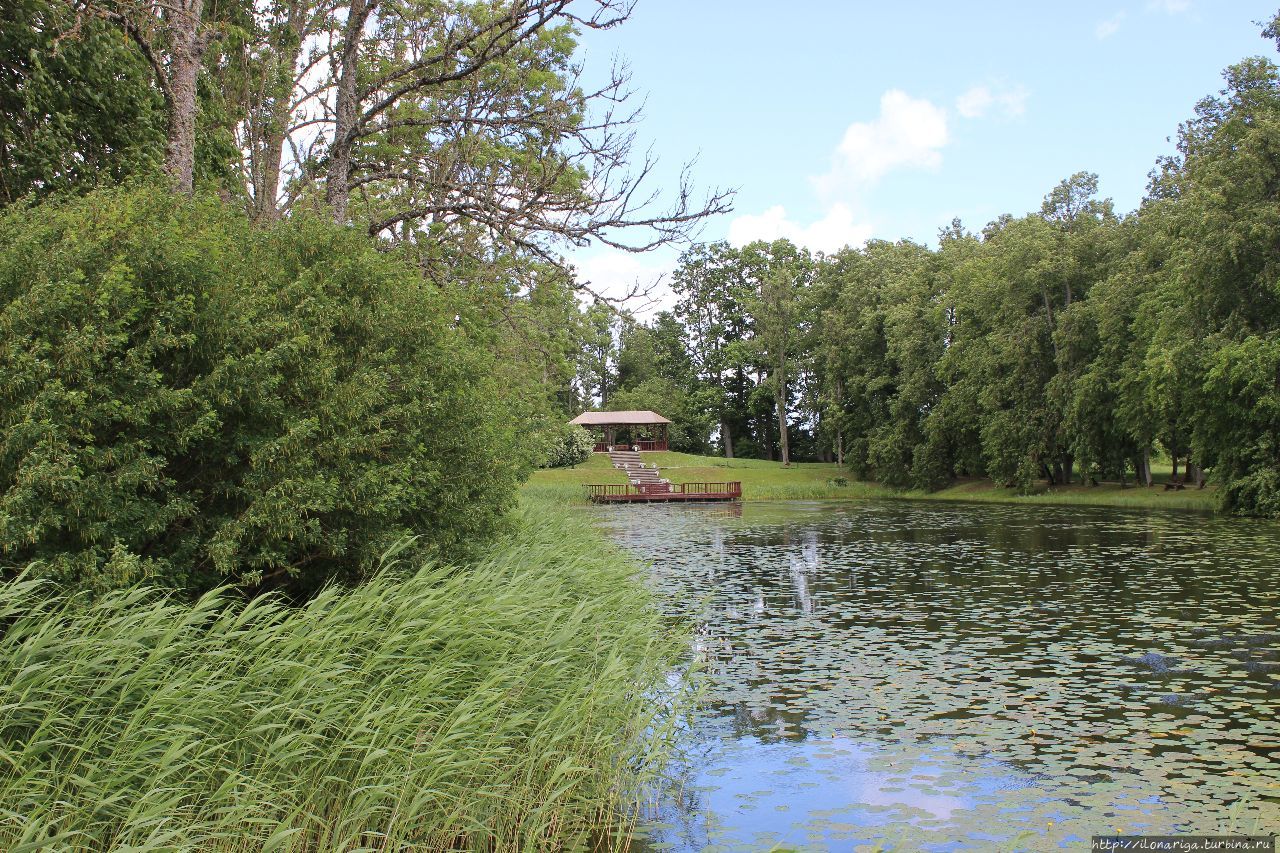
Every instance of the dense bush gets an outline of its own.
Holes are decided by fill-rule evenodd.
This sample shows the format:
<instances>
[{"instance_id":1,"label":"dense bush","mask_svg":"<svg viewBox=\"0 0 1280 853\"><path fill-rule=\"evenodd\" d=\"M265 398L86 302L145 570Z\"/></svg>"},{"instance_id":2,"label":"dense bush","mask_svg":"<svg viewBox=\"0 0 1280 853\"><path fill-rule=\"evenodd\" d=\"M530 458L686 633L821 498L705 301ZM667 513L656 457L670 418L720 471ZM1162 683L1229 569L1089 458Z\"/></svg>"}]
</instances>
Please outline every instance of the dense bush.
<instances>
[{"instance_id":1,"label":"dense bush","mask_svg":"<svg viewBox=\"0 0 1280 853\"><path fill-rule=\"evenodd\" d=\"M0 583L0 700L6 711L0 734L0 850L519 850L584 849L592 829L608 822L635 773L663 761L656 695L682 645L665 628L633 566L567 514L542 509L521 515L513 533L463 572L434 566L408 577L382 573L353 591L327 590L300 608L288 608L267 597L243 604L212 593L191 605L137 591L111 592L90 605L28 580Z\"/></svg>"},{"instance_id":2,"label":"dense bush","mask_svg":"<svg viewBox=\"0 0 1280 853\"><path fill-rule=\"evenodd\" d=\"M576 465L587 461L595 447L596 439L589 431L579 426L565 425L555 430L549 441L549 447L543 467L552 468Z\"/></svg>"},{"instance_id":3,"label":"dense bush","mask_svg":"<svg viewBox=\"0 0 1280 853\"><path fill-rule=\"evenodd\" d=\"M223 582L307 592L327 579L358 579L394 542L413 533L416 551L450 553L489 531L511 502L520 474L512 431L488 372L487 357L436 306L436 296L412 267L376 250L363 235L306 217L258 231L215 199L179 200L160 190L134 189L96 193L76 201L10 209L0 221L0 559L12 570L38 560L39 573L70 585L110 589L140 580L201 591Z\"/></svg>"}]
</instances>

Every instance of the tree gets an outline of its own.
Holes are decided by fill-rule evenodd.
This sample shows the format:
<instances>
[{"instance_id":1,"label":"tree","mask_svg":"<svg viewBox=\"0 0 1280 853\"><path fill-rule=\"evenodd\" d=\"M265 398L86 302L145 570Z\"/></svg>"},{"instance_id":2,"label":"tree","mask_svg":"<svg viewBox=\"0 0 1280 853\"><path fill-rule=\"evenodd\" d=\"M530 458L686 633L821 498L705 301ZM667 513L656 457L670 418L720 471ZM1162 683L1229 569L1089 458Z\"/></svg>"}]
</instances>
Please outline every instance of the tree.
<instances>
[{"instance_id":1,"label":"tree","mask_svg":"<svg viewBox=\"0 0 1280 853\"><path fill-rule=\"evenodd\" d=\"M1275 286L1280 265L1280 230L1274 212L1280 197L1280 71L1268 60L1256 57L1226 69L1224 90L1198 104L1195 117L1180 128L1177 157L1164 163L1153 187L1158 192L1144 213L1168 256L1147 304L1151 339L1144 364L1160 401L1172 407L1161 436L1174 459L1184 455L1196 470L1212 466L1221 481L1223 505L1240 512L1280 515L1280 421L1276 388L1280 370L1280 349L1274 344L1280 327L1280 295Z\"/></svg>"},{"instance_id":2,"label":"tree","mask_svg":"<svg viewBox=\"0 0 1280 853\"><path fill-rule=\"evenodd\" d=\"M669 445L671 450L700 454L707 450L713 422L694 394L665 378L658 376L653 376L638 384L618 390L612 397L612 409L617 410L647 410L659 413L671 420L668 430Z\"/></svg>"},{"instance_id":3,"label":"tree","mask_svg":"<svg viewBox=\"0 0 1280 853\"><path fill-rule=\"evenodd\" d=\"M620 390L630 389L656 377L691 392L698 385L692 362L684 347L683 330L679 322L671 312L662 311L648 325L637 322L633 317L623 314L620 325L617 361L617 385Z\"/></svg>"},{"instance_id":4,"label":"tree","mask_svg":"<svg viewBox=\"0 0 1280 853\"><path fill-rule=\"evenodd\" d=\"M809 253L784 239L772 243L754 242L745 247L741 252L742 272L751 293L747 306L754 320L752 340L765 371L764 385L772 395L777 419L780 456L784 466L790 466L790 449L788 439L788 418L793 364L805 354L809 324L802 299L810 284L813 267Z\"/></svg>"},{"instance_id":5,"label":"tree","mask_svg":"<svg viewBox=\"0 0 1280 853\"><path fill-rule=\"evenodd\" d=\"M604 410L608 409L615 384L617 357L617 345L615 335L617 317L611 308L604 303L596 302L586 309L581 318L582 326L581 351L578 374L583 408L599 407Z\"/></svg>"},{"instance_id":6,"label":"tree","mask_svg":"<svg viewBox=\"0 0 1280 853\"><path fill-rule=\"evenodd\" d=\"M149 68L110 24L95 18L76 19L71 9L57 0L11 0L0 23L0 203L9 204L31 193L42 197L71 190L86 191L101 183L158 170L163 157L164 133L163 103L151 85ZM75 37L65 36L74 27Z\"/></svg>"},{"instance_id":7,"label":"tree","mask_svg":"<svg viewBox=\"0 0 1280 853\"><path fill-rule=\"evenodd\" d=\"M196 129L201 120L201 88L217 89L217 122L233 129L242 152L240 189L255 219L269 222L298 204L326 202L336 222L360 222L372 235L396 242L438 240L446 234L481 259L504 251L565 267L560 248L592 241L639 252L685 238L709 215L728 211L731 193L713 191L697 200L686 170L664 205L648 187L654 161L633 162L628 77L622 68L594 91L583 90L574 60L575 28L608 28L624 22L632 9L626 0L262 0L67 0L82 14L118 26L149 66L166 115L165 169L180 191L190 192L196 167Z\"/></svg>"},{"instance_id":8,"label":"tree","mask_svg":"<svg viewBox=\"0 0 1280 853\"><path fill-rule=\"evenodd\" d=\"M206 50L219 31L205 23L205 0L70 0L82 18L91 16L113 23L133 42L151 70L154 83L163 100L166 130L164 170L178 192L190 193L194 186L198 95L198 79Z\"/></svg>"},{"instance_id":9,"label":"tree","mask_svg":"<svg viewBox=\"0 0 1280 853\"><path fill-rule=\"evenodd\" d=\"M581 69L572 63L575 27L608 28L627 20L631 4L619 0L506 0L496 3L408 0L393 4L348 0L311 21L330 22L328 63L296 50L294 94L284 141L293 151L291 198L307 197L320 187L336 221L363 221L371 234L398 241L464 236L481 256L500 249L562 265L556 245L596 242L640 252L684 237L707 216L728 210L729 194L713 192L697 203L687 177L680 180L668 207L659 210L656 196L644 188L654 162L631 163L632 125L639 113L624 111L630 95L626 70L616 69L604 86L586 92L579 84ZM268 126L285 125L282 112L274 112ZM264 156L275 159L274 136Z\"/></svg>"},{"instance_id":10,"label":"tree","mask_svg":"<svg viewBox=\"0 0 1280 853\"><path fill-rule=\"evenodd\" d=\"M678 299L674 314L683 325L684 335L692 364L708 397L710 410L717 419L721 450L728 459L735 456L735 441L747 431L748 405L754 383L748 374L748 339L751 332L751 321L746 308L750 295L750 286L741 274L739 252L724 242L695 245L683 253L673 277L672 287Z\"/></svg>"},{"instance_id":11,"label":"tree","mask_svg":"<svg viewBox=\"0 0 1280 853\"><path fill-rule=\"evenodd\" d=\"M913 483L916 456L924 442L923 425L938 392L933 372L944 343L941 308L932 291L934 279L928 274L929 250L912 242L870 241L861 251L847 248L824 260L817 275L822 302L827 305L814 334L817 364L830 419L836 424L842 458L858 476L870 476L897 487Z\"/></svg>"}]
</instances>

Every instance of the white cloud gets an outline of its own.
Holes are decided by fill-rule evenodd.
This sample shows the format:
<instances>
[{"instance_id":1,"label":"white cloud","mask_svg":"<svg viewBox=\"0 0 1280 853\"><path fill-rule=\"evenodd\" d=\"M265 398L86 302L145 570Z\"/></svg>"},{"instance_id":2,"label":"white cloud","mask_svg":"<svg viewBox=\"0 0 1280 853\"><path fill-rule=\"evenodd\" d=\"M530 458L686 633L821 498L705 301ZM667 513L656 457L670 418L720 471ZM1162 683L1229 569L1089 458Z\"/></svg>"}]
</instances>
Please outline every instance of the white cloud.
<instances>
[{"instance_id":1,"label":"white cloud","mask_svg":"<svg viewBox=\"0 0 1280 853\"><path fill-rule=\"evenodd\" d=\"M985 84L971 87L956 99L956 108L960 115L970 119L983 117L993 108L997 108L1005 118L1014 118L1021 115L1025 112L1029 91L1022 85L994 90Z\"/></svg>"},{"instance_id":2,"label":"white cloud","mask_svg":"<svg viewBox=\"0 0 1280 853\"><path fill-rule=\"evenodd\" d=\"M1109 38L1119 30L1126 15L1125 11L1121 11L1112 17L1098 23L1095 28L1095 35L1097 39L1102 40Z\"/></svg>"},{"instance_id":3,"label":"white cloud","mask_svg":"<svg viewBox=\"0 0 1280 853\"><path fill-rule=\"evenodd\" d=\"M731 221L728 230L728 242L739 247L755 240L770 241L785 238L799 245L818 251L833 252L847 245L860 246L874 235L870 224L858 222L849 206L837 203L831 206L822 218L806 225L790 220L783 206L776 205L757 215L743 214Z\"/></svg>"},{"instance_id":4,"label":"white cloud","mask_svg":"<svg viewBox=\"0 0 1280 853\"><path fill-rule=\"evenodd\" d=\"M901 167L935 169L941 165L941 150L949 141L946 112L927 100L913 98L897 89L885 92L881 99L879 116L870 122L855 122L848 127L833 156L831 171L813 181L819 190L830 193L843 189L857 188L874 182L891 170Z\"/></svg>"},{"instance_id":5,"label":"white cloud","mask_svg":"<svg viewBox=\"0 0 1280 853\"><path fill-rule=\"evenodd\" d=\"M956 101L957 111L966 118L977 118L983 116L995 101L994 97L987 86L974 86L959 96Z\"/></svg>"},{"instance_id":6,"label":"white cloud","mask_svg":"<svg viewBox=\"0 0 1280 853\"><path fill-rule=\"evenodd\" d=\"M1150 11L1159 11L1169 14L1179 14L1186 11L1190 8L1190 0L1149 0L1146 7Z\"/></svg>"},{"instance_id":7,"label":"white cloud","mask_svg":"<svg viewBox=\"0 0 1280 853\"><path fill-rule=\"evenodd\" d=\"M793 220L782 205L774 205L759 213L739 215L729 223L727 238L730 243L740 246L755 240L771 241L782 238L816 251L833 252L845 246L860 246L873 236L873 226L854 213L859 196L888 172L902 168L937 169L941 164L941 150L949 141L946 111L927 100L914 98L895 88L882 94L878 116L871 121L850 123L832 154L830 171L809 180L826 206L821 218L807 222Z\"/></svg>"},{"instance_id":8,"label":"white cloud","mask_svg":"<svg viewBox=\"0 0 1280 853\"><path fill-rule=\"evenodd\" d=\"M744 213L729 221L726 240L738 247L756 240L770 241L784 238L808 249L830 253L846 246L860 247L876 234L861 202L867 190L892 170L905 169L937 170L942 164L942 151L950 141L947 110L926 99L915 98L896 88L883 93L875 119L850 124L833 152L829 172L809 179L826 209L820 218L807 222L793 219L783 205L773 205L758 213ZM974 86L955 99L956 112L967 118L980 118L993 114L1008 118L1024 114L1029 93L1025 86L1011 86L999 82Z\"/></svg>"}]
</instances>

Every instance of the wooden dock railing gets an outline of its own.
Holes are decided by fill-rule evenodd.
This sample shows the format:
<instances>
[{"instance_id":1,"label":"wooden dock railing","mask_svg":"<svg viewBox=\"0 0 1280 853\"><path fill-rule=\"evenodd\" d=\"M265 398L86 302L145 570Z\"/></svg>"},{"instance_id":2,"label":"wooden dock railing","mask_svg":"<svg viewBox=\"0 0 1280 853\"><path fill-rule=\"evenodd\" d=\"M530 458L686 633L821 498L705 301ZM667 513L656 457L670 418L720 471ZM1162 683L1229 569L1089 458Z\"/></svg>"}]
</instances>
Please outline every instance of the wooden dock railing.
<instances>
[{"instance_id":1,"label":"wooden dock railing","mask_svg":"<svg viewBox=\"0 0 1280 853\"><path fill-rule=\"evenodd\" d=\"M596 502L674 500L729 500L741 498L742 492L740 481L728 482L697 482L674 484L657 483L649 484L589 484L584 486L590 499Z\"/></svg>"}]
</instances>

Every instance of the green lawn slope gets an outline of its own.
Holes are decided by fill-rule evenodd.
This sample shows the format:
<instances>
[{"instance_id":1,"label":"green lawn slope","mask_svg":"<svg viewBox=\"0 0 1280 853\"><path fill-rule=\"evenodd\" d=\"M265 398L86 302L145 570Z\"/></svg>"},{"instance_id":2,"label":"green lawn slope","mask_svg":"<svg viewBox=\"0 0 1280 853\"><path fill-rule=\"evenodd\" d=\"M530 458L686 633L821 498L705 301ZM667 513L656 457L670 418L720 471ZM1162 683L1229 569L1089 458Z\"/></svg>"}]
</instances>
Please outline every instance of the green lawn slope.
<instances>
[{"instance_id":1,"label":"green lawn slope","mask_svg":"<svg viewBox=\"0 0 1280 853\"><path fill-rule=\"evenodd\" d=\"M1045 488L1028 496L998 486L985 479L962 480L939 492L900 491L872 482L854 481L847 471L832 463L796 463L784 468L780 463L750 459L728 459L671 452L643 453L645 463L658 465L664 476L674 483L709 481L741 481L744 500L908 499L1043 504L1116 506L1120 507L1213 510L1215 502L1214 487L1166 491L1163 486L1170 476L1169 466L1156 467L1156 485L1150 488L1121 487L1116 483ZM525 484L523 492L532 497L542 497L561 502L585 502L583 485L591 483L626 483L625 475L611 467L607 455L594 453L587 462L575 467L536 471Z\"/></svg>"}]
</instances>

